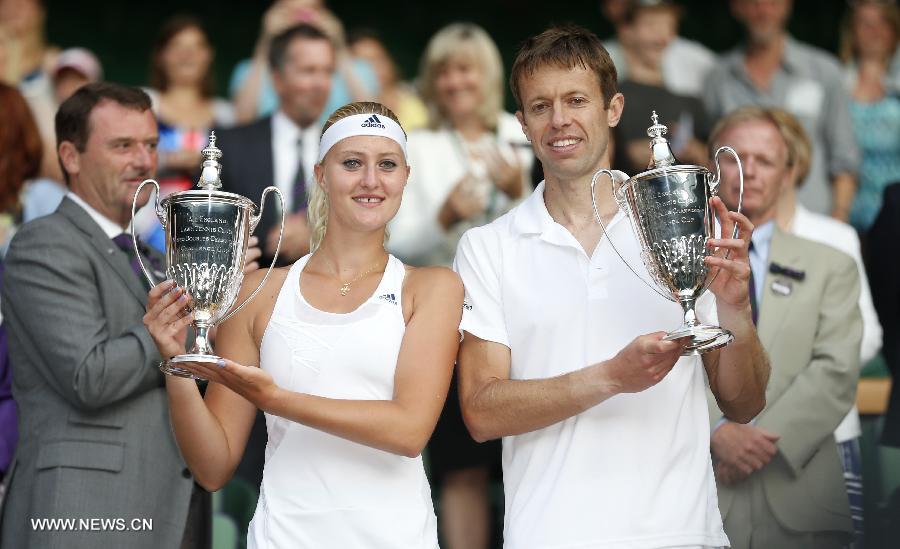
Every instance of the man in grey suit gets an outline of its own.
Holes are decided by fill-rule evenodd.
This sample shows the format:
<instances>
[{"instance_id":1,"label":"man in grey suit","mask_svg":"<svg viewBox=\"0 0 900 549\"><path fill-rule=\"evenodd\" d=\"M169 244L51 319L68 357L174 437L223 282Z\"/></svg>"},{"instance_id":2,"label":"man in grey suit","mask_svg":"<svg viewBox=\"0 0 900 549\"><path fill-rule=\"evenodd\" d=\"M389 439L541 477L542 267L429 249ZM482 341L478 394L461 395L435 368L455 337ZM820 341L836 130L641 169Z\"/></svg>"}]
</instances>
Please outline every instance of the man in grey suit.
<instances>
[{"instance_id":1,"label":"man in grey suit","mask_svg":"<svg viewBox=\"0 0 900 549\"><path fill-rule=\"evenodd\" d=\"M209 540L208 494L197 489L173 439L162 373L156 368L161 358L142 322L148 289L130 264L130 256L112 238L122 234L130 222L132 196L141 180L154 175L157 163L158 129L146 94L138 89L107 83L87 84L61 105L55 119L59 156L70 191L55 213L24 225L12 241L7 257L1 309L9 332L14 394L20 411L20 438L2 519L2 549L130 547L147 549L208 546ZM75 519L69 522L47 523L48 519Z\"/></svg>"},{"instance_id":2,"label":"man in grey suit","mask_svg":"<svg viewBox=\"0 0 900 549\"><path fill-rule=\"evenodd\" d=\"M831 247L782 232L775 223L776 210L785 185L791 185L805 168L784 111L746 106L727 115L712 133L711 150L726 143L734 148L742 159L745 181L743 211L755 225L750 255L752 273L751 296L759 337L770 358L771 374L766 393L766 408L747 426L724 420L713 399L709 398L712 426L711 447L725 529L733 548L800 549L840 548L850 540L851 518L840 458L833 433L854 402L859 366L862 320L858 304L860 288L858 268L851 257ZM732 209L738 204L738 180L734 161L723 165L722 199Z\"/></svg>"}]
</instances>

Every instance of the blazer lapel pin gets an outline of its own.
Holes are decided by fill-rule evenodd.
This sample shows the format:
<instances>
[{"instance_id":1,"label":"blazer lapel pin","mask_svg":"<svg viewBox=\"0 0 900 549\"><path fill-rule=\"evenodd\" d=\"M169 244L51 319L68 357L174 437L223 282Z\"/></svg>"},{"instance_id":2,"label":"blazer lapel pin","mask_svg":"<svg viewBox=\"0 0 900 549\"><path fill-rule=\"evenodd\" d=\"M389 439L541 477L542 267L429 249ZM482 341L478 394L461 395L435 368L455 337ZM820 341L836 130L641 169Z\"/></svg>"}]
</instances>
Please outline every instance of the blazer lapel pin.
<instances>
[{"instance_id":1,"label":"blazer lapel pin","mask_svg":"<svg viewBox=\"0 0 900 549\"><path fill-rule=\"evenodd\" d=\"M779 277L774 279L771 285L772 291L779 295L788 296L793 292L792 281L802 282L805 278L805 272L780 265L775 262L770 263L769 272L772 274L779 275Z\"/></svg>"},{"instance_id":2,"label":"blazer lapel pin","mask_svg":"<svg viewBox=\"0 0 900 549\"><path fill-rule=\"evenodd\" d=\"M805 279L805 271L797 270L780 265L774 262L770 263L769 272L778 275L782 275L788 278L801 282Z\"/></svg>"}]
</instances>

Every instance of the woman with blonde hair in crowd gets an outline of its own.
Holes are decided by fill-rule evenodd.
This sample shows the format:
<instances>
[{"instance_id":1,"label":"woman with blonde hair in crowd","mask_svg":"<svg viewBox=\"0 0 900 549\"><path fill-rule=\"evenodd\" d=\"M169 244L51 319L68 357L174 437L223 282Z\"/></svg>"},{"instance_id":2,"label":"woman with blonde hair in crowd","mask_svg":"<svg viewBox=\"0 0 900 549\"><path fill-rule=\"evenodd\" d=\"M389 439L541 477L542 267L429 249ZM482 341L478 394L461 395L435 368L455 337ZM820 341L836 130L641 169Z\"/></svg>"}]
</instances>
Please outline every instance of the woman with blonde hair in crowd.
<instances>
[{"instance_id":1,"label":"woman with blonde hair in crowd","mask_svg":"<svg viewBox=\"0 0 900 549\"><path fill-rule=\"evenodd\" d=\"M391 226L389 249L412 264L451 264L459 238L466 229L487 223L508 211L525 192L533 161L532 149L514 116L504 111L504 71L499 50L484 29L469 23L456 23L443 28L430 41L423 55L419 77L423 99L429 112L430 128L410 133L410 158L414 167L402 207ZM478 549L488 546L490 535L489 481L500 469L500 441L475 444L463 423L453 381L451 394L429 447L429 458L433 480L440 491L440 526L445 546L451 549Z\"/></svg>"},{"instance_id":2,"label":"woman with blonde hair in crowd","mask_svg":"<svg viewBox=\"0 0 900 549\"><path fill-rule=\"evenodd\" d=\"M410 133L410 156L415 167L403 206L392 224L390 249L413 264L450 264L455 253L456 244L464 229L489 222L509 209L514 201L523 195L533 159L530 147L515 116L504 111L504 72L498 47L482 28L470 23L454 23L440 30L430 41L423 55L419 77L422 96L429 114L429 129Z\"/></svg>"},{"instance_id":3,"label":"woman with blonde hair in crowd","mask_svg":"<svg viewBox=\"0 0 900 549\"><path fill-rule=\"evenodd\" d=\"M888 184L900 180L900 53L897 48L900 41L900 10L895 2L868 0L853 0L843 25L841 39L841 57L846 66L846 81L850 99L850 112L856 138L860 148L862 161L859 169L857 189L850 212L850 222L864 237L880 211L883 191Z\"/></svg>"},{"instance_id":4,"label":"woman with blonde hair in crowd","mask_svg":"<svg viewBox=\"0 0 900 549\"><path fill-rule=\"evenodd\" d=\"M273 273L267 288L234 317L219 327L216 351L225 358L217 364L187 364L188 369L211 381L203 398L193 379L166 378L173 425L180 450L200 485L216 491L231 478L243 451L258 407L266 413L268 440L259 502L248 536L248 547L361 548L438 548L437 533L429 486L420 454L431 434L445 399L458 344L463 291L458 275L445 268L409 268L384 250L386 226L398 209L410 169L406 156L406 137L394 114L379 103L352 103L331 114L323 130L309 209L312 253ZM165 358L181 353L191 315L182 313L191 300L170 280L151 290L145 322ZM261 282L261 270L246 278L239 301Z\"/></svg>"}]
</instances>

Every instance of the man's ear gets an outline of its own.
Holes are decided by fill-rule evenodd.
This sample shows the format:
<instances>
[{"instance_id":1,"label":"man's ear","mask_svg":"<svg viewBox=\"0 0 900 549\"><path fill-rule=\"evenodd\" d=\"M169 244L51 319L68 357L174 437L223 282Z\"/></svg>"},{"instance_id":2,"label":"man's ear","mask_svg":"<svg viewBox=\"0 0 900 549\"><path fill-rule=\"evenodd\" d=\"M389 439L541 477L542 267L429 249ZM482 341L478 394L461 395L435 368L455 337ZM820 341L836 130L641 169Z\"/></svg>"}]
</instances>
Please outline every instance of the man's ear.
<instances>
[{"instance_id":1,"label":"man's ear","mask_svg":"<svg viewBox=\"0 0 900 549\"><path fill-rule=\"evenodd\" d=\"M607 121L610 128L614 127L618 124L624 109L625 99L621 93L616 93L610 101L607 110Z\"/></svg>"},{"instance_id":2,"label":"man's ear","mask_svg":"<svg viewBox=\"0 0 900 549\"><path fill-rule=\"evenodd\" d=\"M80 171L80 153L73 142L69 141L63 141L58 147L58 156L63 167L67 173L71 176L77 175Z\"/></svg>"},{"instance_id":3,"label":"man's ear","mask_svg":"<svg viewBox=\"0 0 900 549\"><path fill-rule=\"evenodd\" d=\"M528 132L527 125L525 121L524 116L521 110L516 110L515 115L528 141L531 142L531 138Z\"/></svg>"}]
</instances>

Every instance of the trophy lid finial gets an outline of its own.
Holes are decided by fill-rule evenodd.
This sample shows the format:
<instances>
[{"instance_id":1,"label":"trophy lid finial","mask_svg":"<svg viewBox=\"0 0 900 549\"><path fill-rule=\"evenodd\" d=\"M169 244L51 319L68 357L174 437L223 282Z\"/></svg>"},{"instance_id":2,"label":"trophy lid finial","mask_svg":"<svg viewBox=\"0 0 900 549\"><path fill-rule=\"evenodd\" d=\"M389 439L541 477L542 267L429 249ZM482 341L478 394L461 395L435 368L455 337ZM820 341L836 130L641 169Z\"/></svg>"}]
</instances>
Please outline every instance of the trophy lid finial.
<instances>
[{"instance_id":1,"label":"trophy lid finial","mask_svg":"<svg viewBox=\"0 0 900 549\"><path fill-rule=\"evenodd\" d=\"M667 126L659 123L659 118L655 110L652 110L651 118L652 125L647 130L647 134L651 139L651 156L648 169L653 169L661 167L673 165L678 163L670 147L668 140L663 136L667 134L668 130Z\"/></svg>"},{"instance_id":2,"label":"trophy lid finial","mask_svg":"<svg viewBox=\"0 0 900 549\"><path fill-rule=\"evenodd\" d=\"M653 138L660 138L664 135L666 135L668 130L667 126L659 123L658 116L655 110L653 110L651 116L652 125L647 129L647 133L648 137Z\"/></svg>"},{"instance_id":3,"label":"trophy lid finial","mask_svg":"<svg viewBox=\"0 0 900 549\"><path fill-rule=\"evenodd\" d=\"M202 163L202 169L198 187L207 190L214 190L221 188L220 174L222 167L218 160L222 156L222 152L216 145L216 139L215 132L211 130L208 145L200 152L204 159Z\"/></svg>"},{"instance_id":4,"label":"trophy lid finial","mask_svg":"<svg viewBox=\"0 0 900 549\"><path fill-rule=\"evenodd\" d=\"M208 145L201 152L201 153L205 160L216 160L221 158L222 154L221 150L216 147L216 139L215 132L211 130Z\"/></svg>"}]
</instances>

